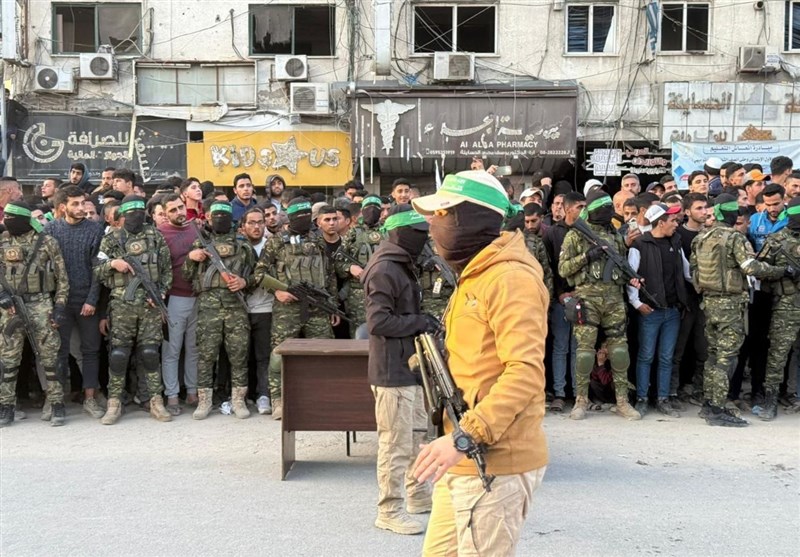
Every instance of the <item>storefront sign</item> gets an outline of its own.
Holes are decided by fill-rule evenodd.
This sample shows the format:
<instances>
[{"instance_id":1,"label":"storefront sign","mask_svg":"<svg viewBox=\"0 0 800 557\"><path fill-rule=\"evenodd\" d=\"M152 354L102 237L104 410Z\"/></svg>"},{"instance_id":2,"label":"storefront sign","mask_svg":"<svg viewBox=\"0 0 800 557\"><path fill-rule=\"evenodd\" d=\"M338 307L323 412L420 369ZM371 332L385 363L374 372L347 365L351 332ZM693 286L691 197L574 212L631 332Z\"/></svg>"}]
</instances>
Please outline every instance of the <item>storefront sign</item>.
<instances>
[{"instance_id":1,"label":"storefront sign","mask_svg":"<svg viewBox=\"0 0 800 557\"><path fill-rule=\"evenodd\" d=\"M352 165L349 134L333 131L265 132L204 132L204 141L190 145L188 160L188 174L210 180L221 186L233 185L233 177L246 171L257 186L263 185L270 174L282 174L288 186L340 186L352 178Z\"/></svg>"},{"instance_id":2,"label":"storefront sign","mask_svg":"<svg viewBox=\"0 0 800 557\"><path fill-rule=\"evenodd\" d=\"M585 168L595 176L619 176L630 173L641 175L661 176L670 172L670 156L668 152L652 151L648 148L633 148L626 145L624 149L595 149L586 153L587 157Z\"/></svg>"},{"instance_id":3,"label":"storefront sign","mask_svg":"<svg viewBox=\"0 0 800 557\"><path fill-rule=\"evenodd\" d=\"M23 131L18 134L14 154L14 173L23 180L37 180L47 177L68 177L70 165L78 161L87 165L91 178L97 179L106 167L129 168L142 175L145 183L161 180L172 174L184 175L186 165L186 138L185 123L181 121L138 117L136 128L131 132L131 118L92 117L64 114L31 113L28 117Z\"/></svg>"}]
</instances>

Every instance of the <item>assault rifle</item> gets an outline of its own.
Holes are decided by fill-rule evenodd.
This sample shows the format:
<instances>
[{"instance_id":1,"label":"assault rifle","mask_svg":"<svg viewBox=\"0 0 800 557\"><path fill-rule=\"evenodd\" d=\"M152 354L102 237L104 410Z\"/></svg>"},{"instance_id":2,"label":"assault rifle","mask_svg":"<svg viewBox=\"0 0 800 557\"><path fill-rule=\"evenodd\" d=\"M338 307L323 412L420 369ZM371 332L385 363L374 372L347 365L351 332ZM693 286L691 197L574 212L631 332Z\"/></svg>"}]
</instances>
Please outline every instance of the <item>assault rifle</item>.
<instances>
[{"instance_id":1,"label":"assault rifle","mask_svg":"<svg viewBox=\"0 0 800 557\"><path fill-rule=\"evenodd\" d=\"M220 275L221 278L227 282L228 278L233 275L225 265L220 256L213 243L208 240L200 229L200 225L192 225L204 251L208 254L210 262ZM250 311L243 293L241 290L234 293L238 300L247 313Z\"/></svg>"},{"instance_id":2,"label":"assault rifle","mask_svg":"<svg viewBox=\"0 0 800 557\"><path fill-rule=\"evenodd\" d=\"M141 285L145 291L146 297L159 311L163 321L173 328L175 325L169 317L167 307L162 297L160 289L153 282L137 257L127 252L126 243L124 238L120 235L119 240L119 244L122 250L122 254L121 259L125 261L133 271L134 279L131 280L124 291L123 299L127 301L134 300L136 289Z\"/></svg>"},{"instance_id":3,"label":"assault rifle","mask_svg":"<svg viewBox=\"0 0 800 557\"><path fill-rule=\"evenodd\" d=\"M269 275L261 281L261 287L288 292L297 299L301 306L301 319L305 320L307 318L309 305L315 307L330 315L336 315L346 321L351 322L351 319L332 301L332 297L327 290L317 287L305 281L292 285L288 285Z\"/></svg>"},{"instance_id":4,"label":"assault rifle","mask_svg":"<svg viewBox=\"0 0 800 557\"><path fill-rule=\"evenodd\" d=\"M644 278L631 267L628 261L617 252L615 248L599 237L593 232L583 220L578 218L570 228L575 230L581 234L588 240L591 245L601 248L607 261L603 271L603 281L608 282L612 282L612 273L615 267L618 269L627 280L636 279L640 281L639 291L652 302L654 308L660 307L655 298L644 286Z\"/></svg>"},{"instance_id":5,"label":"assault rifle","mask_svg":"<svg viewBox=\"0 0 800 557\"><path fill-rule=\"evenodd\" d=\"M0 286L11 298L15 312L14 316L8 322L3 332L6 339L10 339L19 327L23 327L33 353L35 368L39 377L44 377L45 375L41 360L41 351L35 336L35 332L34 323L24 301L23 296L17 293L6 280L5 275L6 270L4 266L0 266Z\"/></svg>"},{"instance_id":6,"label":"assault rifle","mask_svg":"<svg viewBox=\"0 0 800 557\"><path fill-rule=\"evenodd\" d=\"M442 409L446 412L449 419L454 428L453 434L454 442L459 446L459 440L465 441L464 450L466 456L474 461L485 490L489 492L495 476L486 473L486 463L484 455L489 451L485 444L471 442L459 424L462 417L469 409L463 397L463 392L456 386L444 360L436 337L429 333L422 333L415 338L416 353L409 358L409 369L421 376L427 402L430 422L441 431L442 427Z\"/></svg>"},{"instance_id":7,"label":"assault rifle","mask_svg":"<svg viewBox=\"0 0 800 557\"><path fill-rule=\"evenodd\" d=\"M457 285L457 279L455 273L443 259L434 252L429 243L426 242L420 257L421 262L420 266L425 270L431 270L429 269L425 269L427 263L432 263L440 273L442 278L450 287L455 288Z\"/></svg>"},{"instance_id":8,"label":"assault rifle","mask_svg":"<svg viewBox=\"0 0 800 557\"><path fill-rule=\"evenodd\" d=\"M348 262L352 264L363 268L364 266L358 259L348 254L341 246L333 253L332 258L335 261L343 263Z\"/></svg>"}]
</instances>

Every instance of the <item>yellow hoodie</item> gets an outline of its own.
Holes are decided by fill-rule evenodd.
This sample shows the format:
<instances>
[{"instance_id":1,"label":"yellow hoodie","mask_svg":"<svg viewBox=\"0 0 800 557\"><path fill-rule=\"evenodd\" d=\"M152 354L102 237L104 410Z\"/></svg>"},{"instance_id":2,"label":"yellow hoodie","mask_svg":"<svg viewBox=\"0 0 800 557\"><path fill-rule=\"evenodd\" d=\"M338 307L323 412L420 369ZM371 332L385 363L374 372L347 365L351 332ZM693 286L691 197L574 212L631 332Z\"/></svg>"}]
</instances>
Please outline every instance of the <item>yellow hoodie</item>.
<instances>
[{"instance_id":1,"label":"yellow hoodie","mask_svg":"<svg viewBox=\"0 0 800 557\"><path fill-rule=\"evenodd\" d=\"M542 268L526 248L522 231L504 233L471 260L461 275L445 316L446 332L445 344L449 354L448 363L456 385L463 390L465 401L470 408L461 419L461 427L477 441L488 444L487 472L496 475L523 473L545 466L548 461L547 445L542 423L545 412L545 375L544 360L549 298L543 280ZM477 475L477 469L472 461L466 459L449 471L463 475ZM452 424L446 423L446 432L452 432Z\"/></svg>"}]
</instances>

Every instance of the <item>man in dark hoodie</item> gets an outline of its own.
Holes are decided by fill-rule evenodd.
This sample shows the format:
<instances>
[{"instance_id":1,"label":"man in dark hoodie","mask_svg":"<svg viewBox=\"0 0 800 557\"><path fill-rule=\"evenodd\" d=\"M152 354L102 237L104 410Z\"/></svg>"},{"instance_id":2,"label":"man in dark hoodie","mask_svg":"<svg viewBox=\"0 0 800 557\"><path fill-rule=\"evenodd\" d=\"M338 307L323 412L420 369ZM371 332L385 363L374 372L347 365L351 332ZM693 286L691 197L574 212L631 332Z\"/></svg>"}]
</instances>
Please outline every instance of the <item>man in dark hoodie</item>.
<instances>
[{"instance_id":1,"label":"man in dark hoodie","mask_svg":"<svg viewBox=\"0 0 800 557\"><path fill-rule=\"evenodd\" d=\"M281 203L281 197L285 189L286 185L285 181L281 175L275 174L267 177L266 186L267 193L266 200L268 201L277 208L278 212L282 212L284 209Z\"/></svg>"},{"instance_id":2,"label":"man in dark hoodie","mask_svg":"<svg viewBox=\"0 0 800 557\"><path fill-rule=\"evenodd\" d=\"M368 376L376 401L376 418L379 440L377 473L379 490L378 513L374 526L401 534L420 534L425 526L408 515L431 511L431 493L427 484L417 482L411 473L411 467L423 438L414 430L425 429L426 420L422 389L408 365L408 358L414 351L414 336L427 330L436 330L438 326L436 319L422 315L420 307L421 289L414 266L427 240L428 223L406 203L393 206L385 223L388 239L381 243L368 262L361 277L365 295L367 327L370 334ZM403 487L405 483L407 498L405 508L403 502Z\"/></svg>"}]
</instances>

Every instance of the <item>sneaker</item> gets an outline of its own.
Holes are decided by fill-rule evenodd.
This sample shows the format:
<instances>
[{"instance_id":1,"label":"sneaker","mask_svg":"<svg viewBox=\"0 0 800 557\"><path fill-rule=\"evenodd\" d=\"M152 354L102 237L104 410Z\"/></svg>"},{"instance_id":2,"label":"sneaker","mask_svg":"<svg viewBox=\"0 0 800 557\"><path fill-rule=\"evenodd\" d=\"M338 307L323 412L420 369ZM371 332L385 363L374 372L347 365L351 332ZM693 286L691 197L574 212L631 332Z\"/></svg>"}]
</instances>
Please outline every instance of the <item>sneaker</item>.
<instances>
[{"instance_id":1,"label":"sneaker","mask_svg":"<svg viewBox=\"0 0 800 557\"><path fill-rule=\"evenodd\" d=\"M708 425L714 426L733 427L746 427L750 423L734 415L732 411L727 408L723 409L716 407L711 407L709 415L705 418Z\"/></svg>"},{"instance_id":2,"label":"sneaker","mask_svg":"<svg viewBox=\"0 0 800 557\"><path fill-rule=\"evenodd\" d=\"M259 415L263 415L272 414L272 407L269 398L263 395L258 398L256 402Z\"/></svg>"},{"instance_id":3,"label":"sneaker","mask_svg":"<svg viewBox=\"0 0 800 557\"><path fill-rule=\"evenodd\" d=\"M107 408L107 399L102 390L96 388L94 398L98 405L104 410Z\"/></svg>"},{"instance_id":4,"label":"sneaker","mask_svg":"<svg viewBox=\"0 0 800 557\"><path fill-rule=\"evenodd\" d=\"M669 403L671 408L679 412L686 410L684 406L678 395L674 395L669 397Z\"/></svg>"},{"instance_id":5,"label":"sneaker","mask_svg":"<svg viewBox=\"0 0 800 557\"><path fill-rule=\"evenodd\" d=\"M658 412L667 416L677 418L681 416L677 411L673 409L669 399L658 399L656 409L657 407Z\"/></svg>"},{"instance_id":6,"label":"sneaker","mask_svg":"<svg viewBox=\"0 0 800 557\"><path fill-rule=\"evenodd\" d=\"M104 409L103 409L93 396L85 399L83 403L83 411L95 419L99 419L103 417L105 413Z\"/></svg>"},{"instance_id":7,"label":"sneaker","mask_svg":"<svg viewBox=\"0 0 800 557\"><path fill-rule=\"evenodd\" d=\"M414 535L424 533L425 527L422 523L418 522L405 513L401 513L391 516L379 515L375 522L375 527L391 531L395 533L406 535Z\"/></svg>"},{"instance_id":8,"label":"sneaker","mask_svg":"<svg viewBox=\"0 0 800 557\"><path fill-rule=\"evenodd\" d=\"M15 409L13 405L0 404L0 428L5 427L12 424L14 420Z\"/></svg>"},{"instance_id":9,"label":"sneaker","mask_svg":"<svg viewBox=\"0 0 800 557\"><path fill-rule=\"evenodd\" d=\"M274 404L272 415L273 420L282 420L282 399L277 399Z\"/></svg>"},{"instance_id":10,"label":"sneaker","mask_svg":"<svg viewBox=\"0 0 800 557\"><path fill-rule=\"evenodd\" d=\"M50 422L52 426L62 426L65 422L66 411L65 410L65 406L63 402L56 402L52 404L52 416Z\"/></svg>"},{"instance_id":11,"label":"sneaker","mask_svg":"<svg viewBox=\"0 0 800 557\"><path fill-rule=\"evenodd\" d=\"M549 408L551 412L562 413L565 407L565 402L563 397L556 397L550 404Z\"/></svg>"},{"instance_id":12,"label":"sneaker","mask_svg":"<svg viewBox=\"0 0 800 557\"><path fill-rule=\"evenodd\" d=\"M701 409L698 413L698 417L703 419L707 418L711 415L712 411L712 407L709 401L704 401L701 407Z\"/></svg>"},{"instance_id":13,"label":"sneaker","mask_svg":"<svg viewBox=\"0 0 800 557\"><path fill-rule=\"evenodd\" d=\"M646 399L642 398L638 398L635 406L635 410L643 417L645 416L648 410L648 403Z\"/></svg>"}]
</instances>

